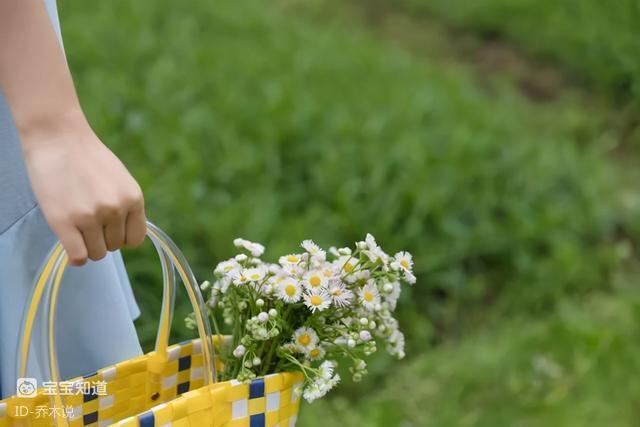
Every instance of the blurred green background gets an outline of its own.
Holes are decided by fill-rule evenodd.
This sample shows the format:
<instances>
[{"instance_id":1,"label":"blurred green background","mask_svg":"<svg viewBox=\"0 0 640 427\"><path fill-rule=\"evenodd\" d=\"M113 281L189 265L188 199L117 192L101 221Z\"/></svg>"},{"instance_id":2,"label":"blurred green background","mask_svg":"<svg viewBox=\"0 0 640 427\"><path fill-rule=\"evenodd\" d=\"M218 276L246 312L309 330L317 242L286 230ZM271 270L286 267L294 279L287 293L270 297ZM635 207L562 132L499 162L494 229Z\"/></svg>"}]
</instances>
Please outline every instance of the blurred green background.
<instances>
[{"instance_id":1,"label":"blurred green background","mask_svg":"<svg viewBox=\"0 0 640 427\"><path fill-rule=\"evenodd\" d=\"M86 2L60 0L65 45L84 108L98 134L128 166L144 188L149 217L171 235L186 254L201 281L210 278L213 265L233 254L232 238L240 236L267 244L266 258L294 250L307 237L323 245L350 245L370 231L388 252L406 249L414 254L419 284L404 293L399 315L408 340L407 358L400 363L378 354L364 383L346 382L325 401L303 406L299 426L636 426L640 414L640 294L636 285L640 198L637 186L640 143L640 3L636 0L605 2L594 0L280 0L192 1L156 0ZM160 303L160 269L150 247L124 254L143 314L136 324L146 349L152 348ZM189 336L181 321L190 309L181 301L174 327L176 341Z\"/></svg>"}]
</instances>

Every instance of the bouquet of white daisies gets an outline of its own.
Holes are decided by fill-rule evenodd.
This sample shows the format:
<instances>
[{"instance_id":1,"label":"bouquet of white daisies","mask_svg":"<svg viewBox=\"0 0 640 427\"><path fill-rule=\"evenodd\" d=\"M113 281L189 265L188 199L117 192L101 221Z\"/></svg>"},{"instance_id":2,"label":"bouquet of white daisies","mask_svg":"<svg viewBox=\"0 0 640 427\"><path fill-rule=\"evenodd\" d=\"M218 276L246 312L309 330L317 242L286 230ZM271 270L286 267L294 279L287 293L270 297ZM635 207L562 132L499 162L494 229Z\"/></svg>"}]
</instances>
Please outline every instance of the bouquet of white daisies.
<instances>
[{"instance_id":1,"label":"bouquet of white daisies","mask_svg":"<svg viewBox=\"0 0 640 427\"><path fill-rule=\"evenodd\" d=\"M201 284L208 300L209 313L217 335L227 335L227 342L216 354L225 365L220 379L234 379L245 381L268 374L286 371L301 371L305 377L303 397L310 402L323 396L340 381L336 360L349 361L353 381L359 381L368 371L364 358L377 350L378 345L383 344L389 353L399 358L404 357L404 337L393 314L404 283L415 284L412 256L407 252L398 252L393 257L386 254L370 234L364 241L357 242L355 248L330 248L327 252L308 239L301 243L304 252L281 256L277 263L269 263L260 259L265 249L263 245L238 238L233 243L244 252L217 265L214 271L215 281ZM194 328L194 317L187 317L186 322L188 327ZM216 318L216 313L221 313L224 325L220 325Z\"/></svg>"}]
</instances>

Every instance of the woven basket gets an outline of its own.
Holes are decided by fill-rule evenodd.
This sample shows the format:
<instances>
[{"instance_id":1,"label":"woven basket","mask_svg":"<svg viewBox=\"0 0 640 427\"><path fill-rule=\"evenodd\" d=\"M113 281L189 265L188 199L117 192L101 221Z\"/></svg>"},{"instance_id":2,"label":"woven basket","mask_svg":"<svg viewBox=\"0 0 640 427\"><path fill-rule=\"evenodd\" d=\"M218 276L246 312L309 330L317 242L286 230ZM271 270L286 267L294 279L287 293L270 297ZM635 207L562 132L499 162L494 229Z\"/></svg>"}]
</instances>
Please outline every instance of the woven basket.
<instances>
[{"instance_id":1,"label":"woven basket","mask_svg":"<svg viewBox=\"0 0 640 427\"><path fill-rule=\"evenodd\" d=\"M149 223L147 233L158 251L163 269L164 292L162 313L155 351L117 364L69 381L60 382L53 338L56 298L67 259L59 244L53 249L36 282L23 325L22 343L17 364L20 377L26 377L26 363L37 311L44 295L45 319L47 327L48 358L41 359L41 365L45 367L45 376L53 379L50 387L38 389L31 397L14 396L0 402L0 427L18 426L49 427L107 426L112 425L132 427L168 426L179 427L193 426L236 427L290 427L295 425L300 403L299 393L292 391L302 385L302 373L279 373L255 379L248 385L234 380L215 383L215 372L224 368L214 357L215 349L226 341L223 337L212 337L204 310L204 304L199 288L187 263L180 251L161 230ZM167 345L175 292L174 268L185 285L196 314L196 323L201 338L171 346Z\"/></svg>"}]
</instances>

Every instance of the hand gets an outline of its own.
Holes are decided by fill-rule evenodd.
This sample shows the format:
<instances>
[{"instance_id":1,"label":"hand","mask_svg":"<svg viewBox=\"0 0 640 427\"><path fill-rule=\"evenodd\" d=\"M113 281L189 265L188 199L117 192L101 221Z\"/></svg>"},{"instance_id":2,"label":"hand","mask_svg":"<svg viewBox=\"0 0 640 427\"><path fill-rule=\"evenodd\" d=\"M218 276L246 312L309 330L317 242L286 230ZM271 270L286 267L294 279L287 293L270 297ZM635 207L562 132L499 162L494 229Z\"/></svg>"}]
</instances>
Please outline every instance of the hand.
<instances>
[{"instance_id":1,"label":"hand","mask_svg":"<svg viewBox=\"0 0 640 427\"><path fill-rule=\"evenodd\" d=\"M83 265L87 259L96 260L102 259L108 251L113 251L125 246L137 246L145 239L146 221L142 191L137 183L117 157L100 141L86 122L80 121L79 125L58 126L57 131L33 132L21 135L28 173L33 190L46 220L63 245L72 265Z\"/></svg>"}]
</instances>

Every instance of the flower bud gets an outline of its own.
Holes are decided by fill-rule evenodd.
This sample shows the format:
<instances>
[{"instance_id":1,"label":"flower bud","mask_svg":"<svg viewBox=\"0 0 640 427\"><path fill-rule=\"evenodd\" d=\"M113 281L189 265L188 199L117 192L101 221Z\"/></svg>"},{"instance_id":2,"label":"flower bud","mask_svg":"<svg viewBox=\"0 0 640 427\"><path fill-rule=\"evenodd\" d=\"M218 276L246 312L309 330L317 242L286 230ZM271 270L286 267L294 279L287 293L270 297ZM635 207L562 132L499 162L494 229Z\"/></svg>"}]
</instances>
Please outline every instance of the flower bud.
<instances>
[{"instance_id":1,"label":"flower bud","mask_svg":"<svg viewBox=\"0 0 640 427\"><path fill-rule=\"evenodd\" d=\"M352 339L350 339L347 341L347 345L352 348L356 346L356 341Z\"/></svg>"},{"instance_id":2,"label":"flower bud","mask_svg":"<svg viewBox=\"0 0 640 427\"><path fill-rule=\"evenodd\" d=\"M254 366L258 366L259 364L260 366L261 360L258 356L254 357L252 361L253 365Z\"/></svg>"},{"instance_id":3,"label":"flower bud","mask_svg":"<svg viewBox=\"0 0 640 427\"><path fill-rule=\"evenodd\" d=\"M265 303L263 299L260 298L256 300L256 304L258 307L262 307Z\"/></svg>"},{"instance_id":4,"label":"flower bud","mask_svg":"<svg viewBox=\"0 0 640 427\"><path fill-rule=\"evenodd\" d=\"M372 336L370 332L366 330L362 330L359 334L360 339L365 342L370 341L372 338Z\"/></svg>"},{"instance_id":5,"label":"flower bud","mask_svg":"<svg viewBox=\"0 0 640 427\"><path fill-rule=\"evenodd\" d=\"M364 326L369 324L369 320L366 318L364 317L360 319L360 324Z\"/></svg>"},{"instance_id":6,"label":"flower bud","mask_svg":"<svg viewBox=\"0 0 640 427\"><path fill-rule=\"evenodd\" d=\"M258 320L263 323L268 321L269 317L268 313L264 312L262 312L258 314Z\"/></svg>"},{"instance_id":7,"label":"flower bud","mask_svg":"<svg viewBox=\"0 0 640 427\"><path fill-rule=\"evenodd\" d=\"M277 310L272 308L273 309L270 309L268 313L270 317L276 317L278 313Z\"/></svg>"},{"instance_id":8,"label":"flower bud","mask_svg":"<svg viewBox=\"0 0 640 427\"><path fill-rule=\"evenodd\" d=\"M239 345L234 349L233 354L234 356L238 358L242 357L245 353L246 352L246 348L242 345Z\"/></svg>"},{"instance_id":9,"label":"flower bud","mask_svg":"<svg viewBox=\"0 0 640 427\"><path fill-rule=\"evenodd\" d=\"M235 256L235 260L239 262L242 262L247 260L247 255L243 254L239 254Z\"/></svg>"},{"instance_id":10,"label":"flower bud","mask_svg":"<svg viewBox=\"0 0 640 427\"><path fill-rule=\"evenodd\" d=\"M200 285L200 289L203 291L207 291L211 286L211 283L209 281L205 281Z\"/></svg>"},{"instance_id":11,"label":"flower bud","mask_svg":"<svg viewBox=\"0 0 640 427\"><path fill-rule=\"evenodd\" d=\"M369 329L376 329L377 325L375 321L371 320L373 321L370 321L368 325Z\"/></svg>"},{"instance_id":12,"label":"flower bud","mask_svg":"<svg viewBox=\"0 0 640 427\"><path fill-rule=\"evenodd\" d=\"M391 283L387 283L383 286L383 290L387 293L391 293L392 292L394 288L392 284Z\"/></svg>"}]
</instances>

